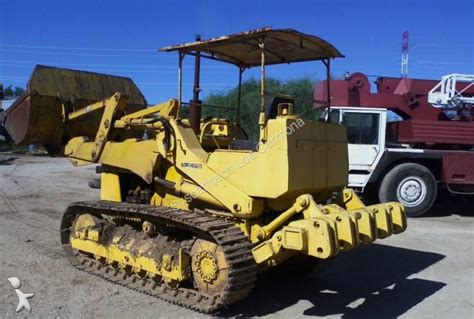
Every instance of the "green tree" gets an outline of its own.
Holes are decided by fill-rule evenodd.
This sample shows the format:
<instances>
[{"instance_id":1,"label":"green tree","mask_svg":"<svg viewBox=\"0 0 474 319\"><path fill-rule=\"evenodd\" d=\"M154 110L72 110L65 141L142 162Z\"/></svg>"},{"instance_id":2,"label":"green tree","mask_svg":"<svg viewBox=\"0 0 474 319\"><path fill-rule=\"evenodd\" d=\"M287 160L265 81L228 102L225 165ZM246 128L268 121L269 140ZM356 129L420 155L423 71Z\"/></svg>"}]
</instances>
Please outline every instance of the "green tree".
<instances>
[{"instance_id":1,"label":"green tree","mask_svg":"<svg viewBox=\"0 0 474 319\"><path fill-rule=\"evenodd\" d=\"M267 96L265 103L270 103L275 94L281 94L291 96L295 101L295 110L303 119L313 121L319 119L321 112L313 109L313 87L315 80L309 77L304 77L287 81L282 81L275 79L269 78L265 81ZM251 140L258 140L258 122L260 99L260 82L254 79L251 79L243 82L242 86L241 109L241 125L247 133ZM237 104L238 90L238 86L228 91L210 94L204 100L204 104L224 106L231 108L236 108ZM236 112L229 109L223 110L210 107L204 107L203 111L203 115L223 118L236 119Z\"/></svg>"},{"instance_id":2,"label":"green tree","mask_svg":"<svg viewBox=\"0 0 474 319\"><path fill-rule=\"evenodd\" d=\"M24 94L25 93L25 89L24 89L20 87L15 87L15 91L14 95L16 96L20 96Z\"/></svg>"},{"instance_id":3,"label":"green tree","mask_svg":"<svg viewBox=\"0 0 474 319\"><path fill-rule=\"evenodd\" d=\"M12 88L12 84L4 89L4 96L20 96L24 94L25 93L25 89L18 87Z\"/></svg>"},{"instance_id":4,"label":"green tree","mask_svg":"<svg viewBox=\"0 0 474 319\"><path fill-rule=\"evenodd\" d=\"M7 87L4 90L4 95L7 96L14 96L14 90L13 90L11 85Z\"/></svg>"}]
</instances>

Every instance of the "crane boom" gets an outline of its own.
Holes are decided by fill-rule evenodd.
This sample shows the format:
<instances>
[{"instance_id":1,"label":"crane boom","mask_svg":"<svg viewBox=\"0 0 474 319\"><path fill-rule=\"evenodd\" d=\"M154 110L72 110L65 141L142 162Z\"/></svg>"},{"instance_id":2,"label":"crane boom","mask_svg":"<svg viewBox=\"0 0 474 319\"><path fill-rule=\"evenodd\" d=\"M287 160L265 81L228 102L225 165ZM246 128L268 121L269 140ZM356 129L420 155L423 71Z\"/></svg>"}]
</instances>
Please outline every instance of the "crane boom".
<instances>
[{"instance_id":1,"label":"crane boom","mask_svg":"<svg viewBox=\"0 0 474 319\"><path fill-rule=\"evenodd\" d=\"M462 108L462 107L474 104L474 97L472 94L468 94L469 89L474 88L474 74L448 74L450 75L443 76L441 81L429 91L428 98L428 103L437 108Z\"/></svg>"}]
</instances>

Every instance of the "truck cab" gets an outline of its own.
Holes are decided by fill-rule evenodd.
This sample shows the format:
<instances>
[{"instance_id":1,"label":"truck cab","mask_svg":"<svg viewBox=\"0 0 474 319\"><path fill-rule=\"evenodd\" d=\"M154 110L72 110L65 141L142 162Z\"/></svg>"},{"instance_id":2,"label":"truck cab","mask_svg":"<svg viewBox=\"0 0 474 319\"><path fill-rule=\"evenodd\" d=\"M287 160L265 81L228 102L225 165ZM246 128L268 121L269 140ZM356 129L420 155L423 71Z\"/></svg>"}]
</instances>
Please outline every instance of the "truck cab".
<instances>
[{"instance_id":1,"label":"truck cab","mask_svg":"<svg viewBox=\"0 0 474 319\"><path fill-rule=\"evenodd\" d=\"M385 151L386 135L387 110L382 108L339 107L331 107L329 119L332 123L345 125L347 127L348 141L349 169L349 184L350 186L363 191L367 184L374 169Z\"/></svg>"}]
</instances>

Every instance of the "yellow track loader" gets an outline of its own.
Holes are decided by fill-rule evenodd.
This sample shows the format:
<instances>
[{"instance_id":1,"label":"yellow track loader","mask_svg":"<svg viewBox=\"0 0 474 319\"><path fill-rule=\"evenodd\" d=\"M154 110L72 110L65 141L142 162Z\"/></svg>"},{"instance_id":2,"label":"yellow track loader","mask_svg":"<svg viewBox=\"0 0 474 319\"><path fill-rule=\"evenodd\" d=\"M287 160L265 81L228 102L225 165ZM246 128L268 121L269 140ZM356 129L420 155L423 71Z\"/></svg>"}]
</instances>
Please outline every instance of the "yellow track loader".
<instances>
[{"instance_id":1,"label":"yellow track loader","mask_svg":"<svg viewBox=\"0 0 474 319\"><path fill-rule=\"evenodd\" d=\"M406 219L403 206L395 202L366 206L352 189L347 188L348 170L346 131L344 126L323 122L307 122L297 115L297 106L290 97L274 96L271 103L267 103L269 95L265 88L265 68L269 65L308 61L323 61L329 78L331 60L343 56L335 47L322 39L293 30L266 28L160 49L167 52L177 52L179 57L178 97L151 107L130 79L93 73L38 66L29 82L27 94L14 105L7 116L5 126L16 143L42 143L53 154L65 154L75 166L97 164L101 178L100 201L71 203L64 214L61 225L61 242L71 263L78 268L113 282L197 311L208 313L241 300L252 290L258 272L301 256L309 256L307 262L316 262L332 258L342 251L347 251L406 230ZM202 118L201 112L204 105L199 99L199 68L202 57L235 65L240 73L236 119ZM259 141L249 141L239 122L242 73L252 67L261 67L261 81L259 111ZM182 72L184 58L191 56L195 61L193 98L188 104L182 100ZM324 104L330 108L330 99Z\"/></svg>"}]
</instances>

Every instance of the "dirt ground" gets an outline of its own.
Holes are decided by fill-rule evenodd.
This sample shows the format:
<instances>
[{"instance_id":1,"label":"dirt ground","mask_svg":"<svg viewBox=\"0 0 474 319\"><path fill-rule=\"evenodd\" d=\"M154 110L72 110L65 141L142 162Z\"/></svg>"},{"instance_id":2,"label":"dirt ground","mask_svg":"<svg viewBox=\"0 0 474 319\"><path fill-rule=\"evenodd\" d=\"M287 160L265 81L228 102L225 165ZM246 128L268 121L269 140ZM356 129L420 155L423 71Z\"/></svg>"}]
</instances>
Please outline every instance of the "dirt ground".
<instances>
[{"instance_id":1,"label":"dirt ground","mask_svg":"<svg viewBox=\"0 0 474 319\"><path fill-rule=\"evenodd\" d=\"M472 202L456 198L452 198L443 204L437 206L425 217L409 220L409 227L406 232L347 253L341 253L329 269L306 276L298 276L298 269L284 278L277 272L266 273L260 277L256 288L250 297L218 315L225 316L292 318L304 316L346 318L446 318L474 318L474 250L474 223ZM95 175L94 167L73 168L67 159L60 158L13 156L0 154L0 317L16 316L17 297L7 278L18 277L21 281L21 292L35 294L31 300L32 312L21 311L18 315L37 317L132 317L187 318L204 316L133 291L112 284L74 269L65 259L59 240L59 226L62 213L70 202L97 199L99 190L89 189L86 182Z\"/></svg>"}]
</instances>

